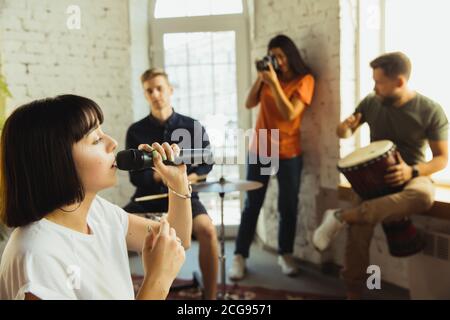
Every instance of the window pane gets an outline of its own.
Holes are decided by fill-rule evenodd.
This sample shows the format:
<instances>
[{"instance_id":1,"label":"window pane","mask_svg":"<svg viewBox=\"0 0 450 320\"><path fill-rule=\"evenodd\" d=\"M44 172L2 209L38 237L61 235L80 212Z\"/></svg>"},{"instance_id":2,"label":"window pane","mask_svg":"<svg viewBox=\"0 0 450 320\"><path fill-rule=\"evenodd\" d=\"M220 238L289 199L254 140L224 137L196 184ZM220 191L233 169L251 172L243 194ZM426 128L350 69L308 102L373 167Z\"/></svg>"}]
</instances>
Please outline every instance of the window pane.
<instances>
[{"instance_id":1,"label":"window pane","mask_svg":"<svg viewBox=\"0 0 450 320\"><path fill-rule=\"evenodd\" d=\"M219 32L213 34L213 40L212 40L214 56L214 63L235 64L236 60L235 49L235 38L234 40L235 32Z\"/></svg>"},{"instance_id":2,"label":"window pane","mask_svg":"<svg viewBox=\"0 0 450 320\"><path fill-rule=\"evenodd\" d=\"M235 96L235 92L234 87L232 84L236 83L236 71L234 65L215 65L214 67L215 107L215 113L222 114L228 114L233 115L235 114L234 110L231 106L236 105L236 100L232 100Z\"/></svg>"},{"instance_id":3,"label":"window pane","mask_svg":"<svg viewBox=\"0 0 450 320\"><path fill-rule=\"evenodd\" d=\"M212 68L211 64L206 66L189 66L190 84L189 92L190 98L191 112L190 116L203 122L206 113L213 112L213 105L212 76Z\"/></svg>"},{"instance_id":4,"label":"window pane","mask_svg":"<svg viewBox=\"0 0 450 320\"><path fill-rule=\"evenodd\" d=\"M200 32L198 33L192 33L186 34L188 41L188 46L189 64L193 65L206 64L212 64L212 48L211 33L207 32L206 33Z\"/></svg>"},{"instance_id":5,"label":"window pane","mask_svg":"<svg viewBox=\"0 0 450 320\"><path fill-rule=\"evenodd\" d=\"M202 121L209 114L218 114L226 117L229 128L237 129L237 111L236 72L235 35L233 31L222 32L176 33L164 34L164 45L165 67L169 74L169 78L175 89L173 99L174 108Z\"/></svg>"},{"instance_id":6,"label":"window pane","mask_svg":"<svg viewBox=\"0 0 450 320\"><path fill-rule=\"evenodd\" d=\"M174 93L172 97L172 104L175 110L180 113L185 114L190 114L189 93L189 87L188 68L185 66L172 66L166 68L166 72L168 73L170 82L174 89Z\"/></svg>"},{"instance_id":7,"label":"window pane","mask_svg":"<svg viewBox=\"0 0 450 320\"><path fill-rule=\"evenodd\" d=\"M200 16L231 14L238 14L243 12L242 0L157 0L154 14L155 18L170 18L177 17Z\"/></svg>"},{"instance_id":8,"label":"window pane","mask_svg":"<svg viewBox=\"0 0 450 320\"><path fill-rule=\"evenodd\" d=\"M231 163L222 157L235 157L237 153L237 104L235 34L233 31L219 32L178 33L164 35L164 45L165 67L174 88L172 103L175 110L200 121L205 128L209 136L214 155L219 158L222 163ZM213 170L208 176L208 181L218 181L222 173L226 179L235 180L239 178L239 165L215 165ZM238 224L240 220L240 203L239 194L230 194L227 204L226 224ZM217 194L209 194L205 193L200 196L212 218L216 224L220 222L219 198Z\"/></svg>"},{"instance_id":9,"label":"window pane","mask_svg":"<svg viewBox=\"0 0 450 320\"><path fill-rule=\"evenodd\" d=\"M221 1L211 0L212 6L212 14L214 15L227 14L242 13L243 11L242 5L242 1L238 0L234 1Z\"/></svg>"},{"instance_id":10,"label":"window pane","mask_svg":"<svg viewBox=\"0 0 450 320\"><path fill-rule=\"evenodd\" d=\"M196 0L192 1L186 1L188 2L187 11L187 16L201 16L210 15L211 11L211 4L210 0Z\"/></svg>"},{"instance_id":11,"label":"window pane","mask_svg":"<svg viewBox=\"0 0 450 320\"><path fill-rule=\"evenodd\" d=\"M154 13L155 18L159 18L180 17L187 16L187 11L188 1L178 0L157 0L155 8L155 15Z\"/></svg>"},{"instance_id":12,"label":"window pane","mask_svg":"<svg viewBox=\"0 0 450 320\"><path fill-rule=\"evenodd\" d=\"M180 34L174 33L176 34L165 34L163 38L164 43L165 55L165 61L166 65L174 66L175 65L187 65L187 60L188 40L185 34Z\"/></svg>"},{"instance_id":13,"label":"window pane","mask_svg":"<svg viewBox=\"0 0 450 320\"><path fill-rule=\"evenodd\" d=\"M439 37L443 30L450 30L450 20L447 15L450 10L450 1L444 0L431 0L427 1L417 0L387 0L386 5L386 44L386 51L401 51L408 55L412 63L412 72L409 86L440 104L443 108L448 118L450 118L450 92L448 88L448 74L450 74L450 44ZM432 176L442 182L450 182L450 167ZM408 14L404 14L404 9L408 7ZM431 158L431 153L428 149L427 156Z\"/></svg>"}]
</instances>

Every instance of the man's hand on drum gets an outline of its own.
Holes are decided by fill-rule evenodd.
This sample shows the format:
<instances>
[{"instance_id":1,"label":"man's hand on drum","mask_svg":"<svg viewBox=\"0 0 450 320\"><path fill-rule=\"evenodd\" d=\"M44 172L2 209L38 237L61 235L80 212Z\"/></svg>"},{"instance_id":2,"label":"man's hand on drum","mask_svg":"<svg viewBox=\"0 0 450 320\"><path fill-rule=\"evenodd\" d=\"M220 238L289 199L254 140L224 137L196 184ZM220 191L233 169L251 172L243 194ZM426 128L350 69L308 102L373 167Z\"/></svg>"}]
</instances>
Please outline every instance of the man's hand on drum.
<instances>
[{"instance_id":1,"label":"man's hand on drum","mask_svg":"<svg viewBox=\"0 0 450 320\"><path fill-rule=\"evenodd\" d=\"M395 165L390 166L387 170L387 174L385 176L385 182L391 186L394 187L400 186L412 179L412 167L411 167L405 162L404 161L398 152L397 151L397 155L400 163Z\"/></svg>"}]
</instances>

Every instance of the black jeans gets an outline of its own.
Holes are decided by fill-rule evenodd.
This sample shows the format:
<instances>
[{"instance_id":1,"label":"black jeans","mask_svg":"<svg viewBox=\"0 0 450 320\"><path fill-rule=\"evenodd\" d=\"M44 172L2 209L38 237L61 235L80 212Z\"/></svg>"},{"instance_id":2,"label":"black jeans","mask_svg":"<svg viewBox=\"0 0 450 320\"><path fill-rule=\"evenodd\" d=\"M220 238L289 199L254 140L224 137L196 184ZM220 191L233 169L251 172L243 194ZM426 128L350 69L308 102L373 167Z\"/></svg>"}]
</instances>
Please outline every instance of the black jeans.
<instances>
[{"instance_id":1,"label":"black jeans","mask_svg":"<svg viewBox=\"0 0 450 320\"><path fill-rule=\"evenodd\" d=\"M278 198L279 221L278 244L278 254L292 254L296 230L301 171L303 167L303 157L299 156L294 158L283 160L279 159L279 169L277 173L277 178L279 187ZM245 206L241 216L241 221L236 242L235 254L240 254L246 258L249 256L249 249L254 237L258 218L265 197L270 175L261 175L261 169L269 167L271 165L264 165L258 162L257 164L247 164L247 180L263 182L263 187L256 190L250 191L246 194Z\"/></svg>"}]
</instances>

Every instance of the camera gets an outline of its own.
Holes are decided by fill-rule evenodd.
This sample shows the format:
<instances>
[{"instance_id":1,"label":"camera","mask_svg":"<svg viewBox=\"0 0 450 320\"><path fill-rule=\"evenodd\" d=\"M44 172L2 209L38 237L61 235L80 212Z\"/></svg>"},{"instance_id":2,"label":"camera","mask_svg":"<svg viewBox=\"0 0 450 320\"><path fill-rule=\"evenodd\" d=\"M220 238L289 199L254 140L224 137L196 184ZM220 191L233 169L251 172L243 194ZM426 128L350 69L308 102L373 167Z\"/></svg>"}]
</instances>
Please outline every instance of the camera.
<instances>
[{"instance_id":1,"label":"camera","mask_svg":"<svg viewBox=\"0 0 450 320\"><path fill-rule=\"evenodd\" d=\"M261 72L262 71L269 71L269 63L271 63L275 71L279 71L279 66L276 58L272 55L268 55L264 57L263 58L263 59L256 61L256 69Z\"/></svg>"}]
</instances>

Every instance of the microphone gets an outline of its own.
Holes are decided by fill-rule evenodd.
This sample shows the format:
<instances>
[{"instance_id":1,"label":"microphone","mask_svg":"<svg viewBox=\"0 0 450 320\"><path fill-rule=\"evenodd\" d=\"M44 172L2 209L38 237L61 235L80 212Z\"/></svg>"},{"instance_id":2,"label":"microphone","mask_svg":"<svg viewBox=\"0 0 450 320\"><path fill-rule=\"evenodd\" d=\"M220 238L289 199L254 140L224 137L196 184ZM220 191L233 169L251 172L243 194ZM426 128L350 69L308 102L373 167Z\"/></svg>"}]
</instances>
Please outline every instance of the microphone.
<instances>
[{"instance_id":1,"label":"microphone","mask_svg":"<svg viewBox=\"0 0 450 320\"><path fill-rule=\"evenodd\" d=\"M152 154L146 151L135 149L130 149L117 152L116 159L117 168L121 170L130 171L140 170L154 167L153 158ZM212 152L208 149L181 149L179 155L175 157L174 161L166 160L162 161L166 165L173 165L187 164L192 165L209 164L213 164Z\"/></svg>"}]
</instances>

